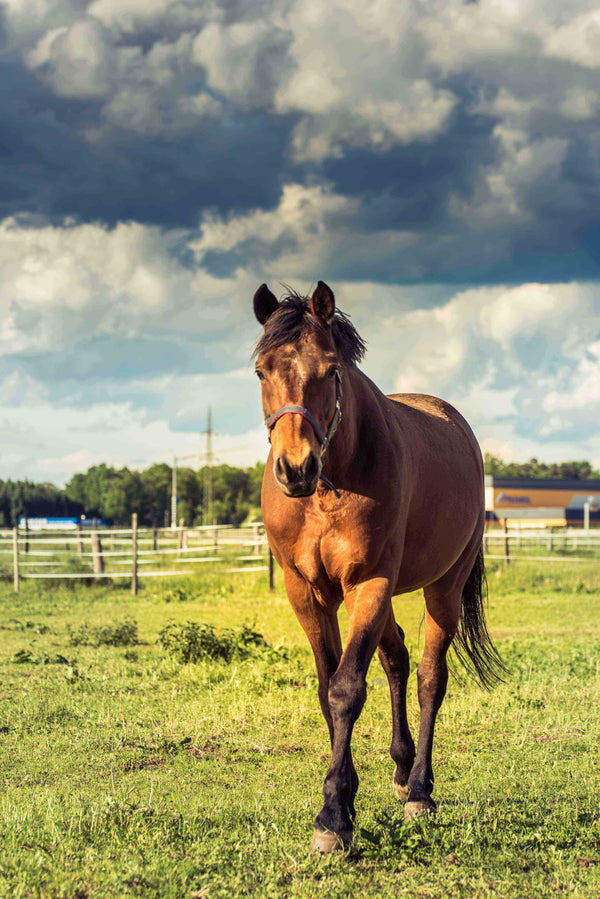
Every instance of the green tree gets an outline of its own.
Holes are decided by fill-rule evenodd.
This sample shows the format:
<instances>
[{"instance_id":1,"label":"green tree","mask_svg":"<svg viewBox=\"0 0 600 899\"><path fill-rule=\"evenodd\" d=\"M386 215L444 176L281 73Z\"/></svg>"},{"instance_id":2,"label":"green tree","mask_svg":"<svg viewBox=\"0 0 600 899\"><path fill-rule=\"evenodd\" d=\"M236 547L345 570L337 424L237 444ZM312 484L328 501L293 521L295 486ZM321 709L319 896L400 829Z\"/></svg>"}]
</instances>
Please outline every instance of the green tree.
<instances>
[{"instance_id":1,"label":"green tree","mask_svg":"<svg viewBox=\"0 0 600 899\"><path fill-rule=\"evenodd\" d=\"M143 507L140 511L144 521L153 526L164 526L170 513L172 474L172 469L167 463L157 463L140 473L141 485L143 500Z\"/></svg>"},{"instance_id":2,"label":"green tree","mask_svg":"<svg viewBox=\"0 0 600 899\"><path fill-rule=\"evenodd\" d=\"M544 463L533 457L524 463L510 462L505 462L499 457L486 452L484 458L484 473L503 478L525 479L530 478L546 478L583 480L590 479L600 479L600 472L593 467L589 461L585 460L568 461L560 463Z\"/></svg>"}]
</instances>

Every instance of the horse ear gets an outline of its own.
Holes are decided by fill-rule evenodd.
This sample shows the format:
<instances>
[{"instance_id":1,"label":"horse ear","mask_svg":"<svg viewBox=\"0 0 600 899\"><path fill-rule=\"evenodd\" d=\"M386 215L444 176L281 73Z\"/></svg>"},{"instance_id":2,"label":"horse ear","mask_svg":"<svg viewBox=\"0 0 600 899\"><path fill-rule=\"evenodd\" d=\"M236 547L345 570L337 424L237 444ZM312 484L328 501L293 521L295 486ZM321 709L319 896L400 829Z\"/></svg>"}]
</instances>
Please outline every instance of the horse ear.
<instances>
[{"instance_id":1,"label":"horse ear","mask_svg":"<svg viewBox=\"0 0 600 899\"><path fill-rule=\"evenodd\" d=\"M265 325L268 319L279 305L278 301L274 295L269 289L266 284L263 283L256 292L253 300L254 312L257 319L261 325Z\"/></svg>"},{"instance_id":2,"label":"horse ear","mask_svg":"<svg viewBox=\"0 0 600 899\"><path fill-rule=\"evenodd\" d=\"M333 292L328 285L321 281L319 281L310 301L310 308L312 313L323 320L326 325L330 325L333 319L335 311L335 300Z\"/></svg>"}]
</instances>

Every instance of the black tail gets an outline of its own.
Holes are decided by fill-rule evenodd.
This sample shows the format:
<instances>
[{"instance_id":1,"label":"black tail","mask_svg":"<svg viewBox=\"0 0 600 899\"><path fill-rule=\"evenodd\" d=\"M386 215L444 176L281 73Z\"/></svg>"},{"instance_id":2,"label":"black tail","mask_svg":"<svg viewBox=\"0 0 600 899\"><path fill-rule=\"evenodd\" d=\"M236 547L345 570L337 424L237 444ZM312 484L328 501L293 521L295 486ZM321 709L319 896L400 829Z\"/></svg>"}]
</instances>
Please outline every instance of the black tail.
<instances>
[{"instance_id":1,"label":"black tail","mask_svg":"<svg viewBox=\"0 0 600 899\"><path fill-rule=\"evenodd\" d=\"M463 590L461 616L458 628L453 645L458 658L467 671L474 675L483 688L488 690L506 678L507 669L492 641L486 626L485 615L485 605L487 597L487 583L484 564L483 547L481 547L467 581Z\"/></svg>"}]
</instances>

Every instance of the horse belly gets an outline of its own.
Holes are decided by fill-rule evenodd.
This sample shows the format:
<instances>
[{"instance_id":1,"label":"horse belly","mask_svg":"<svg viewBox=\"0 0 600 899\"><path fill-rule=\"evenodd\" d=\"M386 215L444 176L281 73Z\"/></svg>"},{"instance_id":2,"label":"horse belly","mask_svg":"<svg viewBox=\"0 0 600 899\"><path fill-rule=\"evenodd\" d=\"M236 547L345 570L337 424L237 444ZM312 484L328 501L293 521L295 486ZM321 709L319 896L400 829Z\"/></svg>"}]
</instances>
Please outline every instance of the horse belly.
<instances>
[{"instance_id":1,"label":"horse belly","mask_svg":"<svg viewBox=\"0 0 600 899\"><path fill-rule=\"evenodd\" d=\"M451 514L440 514L432 521L430 516L426 528L408 525L406 531L401 564L396 585L395 593L407 592L421 588L438 580L449 571L465 553L469 546L479 546L483 532L483 513L481 503L474 497L470 510L459 516Z\"/></svg>"}]
</instances>

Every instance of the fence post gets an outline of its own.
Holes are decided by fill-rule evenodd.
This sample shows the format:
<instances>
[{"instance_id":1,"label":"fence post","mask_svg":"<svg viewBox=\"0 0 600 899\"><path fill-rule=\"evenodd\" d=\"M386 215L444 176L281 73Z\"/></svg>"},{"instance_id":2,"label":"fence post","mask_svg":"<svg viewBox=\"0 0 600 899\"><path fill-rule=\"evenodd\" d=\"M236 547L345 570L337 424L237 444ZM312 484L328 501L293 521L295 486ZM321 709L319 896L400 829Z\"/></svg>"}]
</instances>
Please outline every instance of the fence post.
<instances>
[{"instance_id":1,"label":"fence post","mask_svg":"<svg viewBox=\"0 0 600 899\"><path fill-rule=\"evenodd\" d=\"M138 552L137 529L138 517L137 513L132 513L132 576L131 589L133 597L137 595L138 587Z\"/></svg>"},{"instance_id":2,"label":"fence post","mask_svg":"<svg viewBox=\"0 0 600 899\"><path fill-rule=\"evenodd\" d=\"M82 532L81 525L78 521L76 528L77 532L77 550L79 558L83 558L83 551Z\"/></svg>"},{"instance_id":3,"label":"fence post","mask_svg":"<svg viewBox=\"0 0 600 899\"><path fill-rule=\"evenodd\" d=\"M268 553L268 571L269 589L273 591L275 587L274 580L274 559L273 554L269 546Z\"/></svg>"},{"instance_id":4,"label":"fence post","mask_svg":"<svg viewBox=\"0 0 600 899\"><path fill-rule=\"evenodd\" d=\"M178 534L177 541L177 549L178 551L177 553L178 559L181 555L181 551L183 547L183 535L184 519L180 517L179 524Z\"/></svg>"},{"instance_id":5,"label":"fence post","mask_svg":"<svg viewBox=\"0 0 600 899\"><path fill-rule=\"evenodd\" d=\"M25 554L29 554L29 520L27 515L25 518L25 546L24 548Z\"/></svg>"},{"instance_id":6,"label":"fence post","mask_svg":"<svg viewBox=\"0 0 600 899\"><path fill-rule=\"evenodd\" d=\"M509 544L508 523L506 517L504 520L504 562L507 567L510 563L510 548Z\"/></svg>"},{"instance_id":7,"label":"fence post","mask_svg":"<svg viewBox=\"0 0 600 899\"><path fill-rule=\"evenodd\" d=\"M259 528L259 524L254 524L253 529L254 542L253 553L255 555L260 555Z\"/></svg>"},{"instance_id":8,"label":"fence post","mask_svg":"<svg viewBox=\"0 0 600 899\"><path fill-rule=\"evenodd\" d=\"M99 533L94 529L91 536L91 541L93 564L93 570L95 574L104 574L104 561L102 553L102 546Z\"/></svg>"},{"instance_id":9,"label":"fence post","mask_svg":"<svg viewBox=\"0 0 600 899\"><path fill-rule=\"evenodd\" d=\"M218 554L218 528L215 526L213 529L213 547L215 554Z\"/></svg>"},{"instance_id":10,"label":"fence post","mask_svg":"<svg viewBox=\"0 0 600 899\"><path fill-rule=\"evenodd\" d=\"M19 565L18 542L18 527L13 527L13 557L14 579L14 592L19 593Z\"/></svg>"},{"instance_id":11,"label":"fence post","mask_svg":"<svg viewBox=\"0 0 600 899\"><path fill-rule=\"evenodd\" d=\"M184 528L182 535L182 548L185 552L188 548L188 532L187 528Z\"/></svg>"},{"instance_id":12,"label":"fence post","mask_svg":"<svg viewBox=\"0 0 600 899\"><path fill-rule=\"evenodd\" d=\"M553 552L553 529L551 526L548 531L548 539L547 548L549 552Z\"/></svg>"},{"instance_id":13,"label":"fence post","mask_svg":"<svg viewBox=\"0 0 600 899\"><path fill-rule=\"evenodd\" d=\"M156 526L154 526L153 529L153 541L152 543L153 551L157 552L158 548L158 530Z\"/></svg>"}]
</instances>

